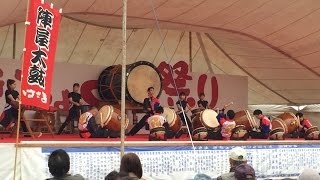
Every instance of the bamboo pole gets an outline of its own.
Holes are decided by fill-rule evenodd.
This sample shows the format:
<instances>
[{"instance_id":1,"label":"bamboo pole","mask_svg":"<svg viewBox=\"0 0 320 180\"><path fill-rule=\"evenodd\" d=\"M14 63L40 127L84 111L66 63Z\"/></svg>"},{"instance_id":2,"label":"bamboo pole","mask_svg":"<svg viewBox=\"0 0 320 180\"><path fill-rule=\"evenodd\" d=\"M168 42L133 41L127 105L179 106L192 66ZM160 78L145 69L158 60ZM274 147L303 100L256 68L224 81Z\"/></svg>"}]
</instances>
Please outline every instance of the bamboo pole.
<instances>
[{"instance_id":1,"label":"bamboo pole","mask_svg":"<svg viewBox=\"0 0 320 180\"><path fill-rule=\"evenodd\" d=\"M127 14L127 0L123 0L123 10L122 29L122 45L123 43L122 52L122 57L123 55L122 62L122 71L121 98L121 142L120 153L121 157L119 158L122 158L124 154L124 148L125 130L125 122L126 118L125 111L125 103L126 77L126 41L127 37L126 32Z\"/></svg>"},{"instance_id":2,"label":"bamboo pole","mask_svg":"<svg viewBox=\"0 0 320 180\"><path fill-rule=\"evenodd\" d=\"M18 123L16 128L17 130L16 135L15 152L14 169L14 173L13 180L17 179L16 178L17 172L17 162L18 156L19 142L20 130L21 112L22 108L21 107L21 97L20 97L22 93L22 89L21 87L22 83L20 84L19 95L19 102L18 113L18 117L17 121ZM21 83L23 78L23 76L22 78L23 72L23 66L24 58L24 54L25 48L23 51L23 57L21 63ZM28 21L29 8L30 0L28 0L27 3L26 20L27 23ZM24 46L25 44L27 32L27 26L29 25L31 25L26 23L25 29L25 33Z\"/></svg>"}]
</instances>

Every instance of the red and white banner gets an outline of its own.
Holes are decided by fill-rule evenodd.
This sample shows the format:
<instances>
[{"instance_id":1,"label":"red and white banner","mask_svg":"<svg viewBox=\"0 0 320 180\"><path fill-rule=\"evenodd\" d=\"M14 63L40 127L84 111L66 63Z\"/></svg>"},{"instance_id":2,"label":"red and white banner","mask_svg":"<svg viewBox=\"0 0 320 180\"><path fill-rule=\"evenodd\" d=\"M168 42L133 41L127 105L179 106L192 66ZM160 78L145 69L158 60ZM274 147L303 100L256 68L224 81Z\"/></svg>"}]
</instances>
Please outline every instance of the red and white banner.
<instances>
[{"instance_id":1,"label":"red and white banner","mask_svg":"<svg viewBox=\"0 0 320 180\"><path fill-rule=\"evenodd\" d=\"M23 71L21 87L21 98L22 104L34 106L45 109L48 109L50 104L50 97L54 64L57 41L61 15L58 10L54 9L49 5L45 3L41 4L41 0L30 0L28 18L27 20L24 55L23 64Z\"/></svg>"}]
</instances>

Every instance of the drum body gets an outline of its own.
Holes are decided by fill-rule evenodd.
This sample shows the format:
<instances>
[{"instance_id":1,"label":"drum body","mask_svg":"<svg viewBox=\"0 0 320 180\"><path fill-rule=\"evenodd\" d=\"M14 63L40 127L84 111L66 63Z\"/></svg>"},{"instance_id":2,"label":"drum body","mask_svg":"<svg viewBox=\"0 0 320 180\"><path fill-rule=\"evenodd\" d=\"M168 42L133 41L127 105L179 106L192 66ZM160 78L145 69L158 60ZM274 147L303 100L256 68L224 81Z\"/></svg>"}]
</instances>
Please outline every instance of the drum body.
<instances>
[{"instance_id":1,"label":"drum body","mask_svg":"<svg viewBox=\"0 0 320 180\"><path fill-rule=\"evenodd\" d=\"M248 110L244 110L242 111L236 112L235 115L234 119L236 123L236 125L241 125L245 126L247 131L250 131L255 128L256 125L257 127L257 124L254 118L252 118Z\"/></svg>"},{"instance_id":2,"label":"drum body","mask_svg":"<svg viewBox=\"0 0 320 180\"><path fill-rule=\"evenodd\" d=\"M199 113L192 119L192 123L193 129L192 136L194 140L206 140L208 133L207 134L207 129L214 129L219 127L219 123L216 117L217 117L218 114L213 110L209 109L205 109Z\"/></svg>"},{"instance_id":3,"label":"drum body","mask_svg":"<svg viewBox=\"0 0 320 180\"><path fill-rule=\"evenodd\" d=\"M245 126L243 125L237 125L233 130L232 128L232 133L230 139L233 140L247 140L249 136L248 131L247 131Z\"/></svg>"},{"instance_id":4,"label":"drum body","mask_svg":"<svg viewBox=\"0 0 320 180\"><path fill-rule=\"evenodd\" d=\"M198 114L202 111L204 110L202 109L199 108L191 110L192 116L191 114L191 119L192 119Z\"/></svg>"},{"instance_id":5,"label":"drum body","mask_svg":"<svg viewBox=\"0 0 320 180\"><path fill-rule=\"evenodd\" d=\"M278 116L277 117L283 120L287 126L287 133L292 133L298 129L299 125L299 120L294 114L289 112L284 112L286 113L281 114Z\"/></svg>"},{"instance_id":6,"label":"drum body","mask_svg":"<svg viewBox=\"0 0 320 180\"><path fill-rule=\"evenodd\" d=\"M116 132L120 132L121 130L121 112L120 110L113 107L114 106L105 105L100 109L98 114L96 117L96 123L102 127ZM126 114L125 125L125 130L128 126L129 120Z\"/></svg>"},{"instance_id":7,"label":"drum body","mask_svg":"<svg viewBox=\"0 0 320 180\"><path fill-rule=\"evenodd\" d=\"M318 127L316 126L314 126L310 128L305 132L305 139L308 140L318 140L319 138L320 133Z\"/></svg>"},{"instance_id":8,"label":"drum body","mask_svg":"<svg viewBox=\"0 0 320 180\"><path fill-rule=\"evenodd\" d=\"M278 128L275 128L270 131L269 135L269 139L272 140L282 140L286 139L284 137L285 132L283 128L282 130L282 127Z\"/></svg>"},{"instance_id":9,"label":"drum body","mask_svg":"<svg viewBox=\"0 0 320 180\"><path fill-rule=\"evenodd\" d=\"M180 130L182 125L180 117L176 114L175 110L167 107L164 107L164 111L163 115L167 121L169 125L170 130L172 130L172 131L177 133Z\"/></svg>"},{"instance_id":10,"label":"drum body","mask_svg":"<svg viewBox=\"0 0 320 180\"><path fill-rule=\"evenodd\" d=\"M283 120L279 118L274 118L276 119L273 119L271 123L272 127L272 130L276 129L280 129L279 128L284 130L284 133L288 133L288 128L286 124Z\"/></svg>"},{"instance_id":11,"label":"drum body","mask_svg":"<svg viewBox=\"0 0 320 180\"><path fill-rule=\"evenodd\" d=\"M154 87L154 93L156 97L160 96L162 89L162 78L156 67L151 63L144 61L140 61L126 66L126 99L134 103L142 105L147 93L147 89L150 87ZM121 65L117 65L113 66L108 66L100 75L98 81L98 91L100 96L102 100L108 101L117 102L121 99Z\"/></svg>"},{"instance_id":12,"label":"drum body","mask_svg":"<svg viewBox=\"0 0 320 180\"><path fill-rule=\"evenodd\" d=\"M166 134L165 134L166 132L164 127L162 125L161 127L157 127L152 129L150 129L149 141L166 141Z\"/></svg>"}]
</instances>

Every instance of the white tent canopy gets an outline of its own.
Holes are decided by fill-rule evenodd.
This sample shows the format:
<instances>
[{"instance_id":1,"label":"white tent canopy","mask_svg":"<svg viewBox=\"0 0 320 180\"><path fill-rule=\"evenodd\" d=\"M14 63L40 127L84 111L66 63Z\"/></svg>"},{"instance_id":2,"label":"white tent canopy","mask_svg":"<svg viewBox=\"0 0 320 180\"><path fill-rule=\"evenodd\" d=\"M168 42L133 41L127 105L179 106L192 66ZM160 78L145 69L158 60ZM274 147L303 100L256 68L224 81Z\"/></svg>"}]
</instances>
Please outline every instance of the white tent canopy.
<instances>
[{"instance_id":1,"label":"white tent canopy","mask_svg":"<svg viewBox=\"0 0 320 180\"><path fill-rule=\"evenodd\" d=\"M241 75L249 77L249 104L309 104L320 103L320 62L318 58L320 54L320 25L318 21L320 17L320 0L256 0L252 1L242 0L133 0L128 2L128 44L127 50L129 63L141 60L152 61L155 65L164 60L174 63L180 60L185 60L192 64L192 72L210 72L220 74ZM63 8L63 17L60 32L56 60L64 62L103 65L119 64L121 60L121 36L122 2L118 0L54 0L54 7ZM24 24L27 6L25 0L0 0L0 57L21 59L24 39ZM152 8L154 6L165 40L163 45L157 29ZM189 47L189 32L191 32L191 59ZM166 58L163 46L168 50L169 59ZM16 29L16 40L14 41L14 29Z\"/></svg>"}]
</instances>

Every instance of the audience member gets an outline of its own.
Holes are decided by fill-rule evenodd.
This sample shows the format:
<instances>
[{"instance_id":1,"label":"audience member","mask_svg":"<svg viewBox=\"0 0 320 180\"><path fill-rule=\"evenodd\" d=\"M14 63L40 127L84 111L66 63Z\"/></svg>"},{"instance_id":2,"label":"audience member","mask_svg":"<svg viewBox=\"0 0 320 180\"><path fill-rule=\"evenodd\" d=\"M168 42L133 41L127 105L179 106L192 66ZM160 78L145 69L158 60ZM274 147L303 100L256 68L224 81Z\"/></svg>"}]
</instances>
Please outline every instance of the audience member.
<instances>
[{"instance_id":1,"label":"audience member","mask_svg":"<svg viewBox=\"0 0 320 180\"><path fill-rule=\"evenodd\" d=\"M143 173L142 166L141 162L139 158L136 154L132 153L128 153L124 155L121 160L120 171L128 173L128 176L134 178L141 179Z\"/></svg>"},{"instance_id":2,"label":"audience member","mask_svg":"<svg viewBox=\"0 0 320 180\"><path fill-rule=\"evenodd\" d=\"M197 174L194 178L194 180L210 180L213 179L209 176L205 174Z\"/></svg>"},{"instance_id":3,"label":"audience member","mask_svg":"<svg viewBox=\"0 0 320 180\"><path fill-rule=\"evenodd\" d=\"M64 150L60 149L59 149L52 152L49 157L48 162L49 171L53 177L46 180L84 180L84 178L80 175L78 174L73 176L69 174L68 174L70 167L70 160L69 156Z\"/></svg>"},{"instance_id":4,"label":"audience member","mask_svg":"<svg viewBox=\"0 0 320 180\"><path fill-rule=\"evenodd\" d=\"M236 167L241 164L247 163L247 155L245 149L244 149L240 147L234 147L229 153L229 157L230 169L229 173L223 174L216 179L219 180L234 180L234 172Z\"/></svg>"},{"instance_id":5,"label":"audience member","mask_svg":"<svg viewBox=\"0 0 320 180\"><path fill-rule=\"evenodd\" d=\"M242 164L240 165L235 168L234 176L236 180L254 180L256 179L255 175L255 171L254 170L250 165L246 164Z\"/></svg>"},{"instance_id":6,"label":"audience member","mask_svg":"<svg viewBox=\"0 0 320 180\"><path fill-rule=\"evenodd\" d=\"M317 170L306 168L308 169L304 169L300 175L299 174L298 180L320 180L320 177L319 172L315 171Z\"/></svg>"}]
</instances>

